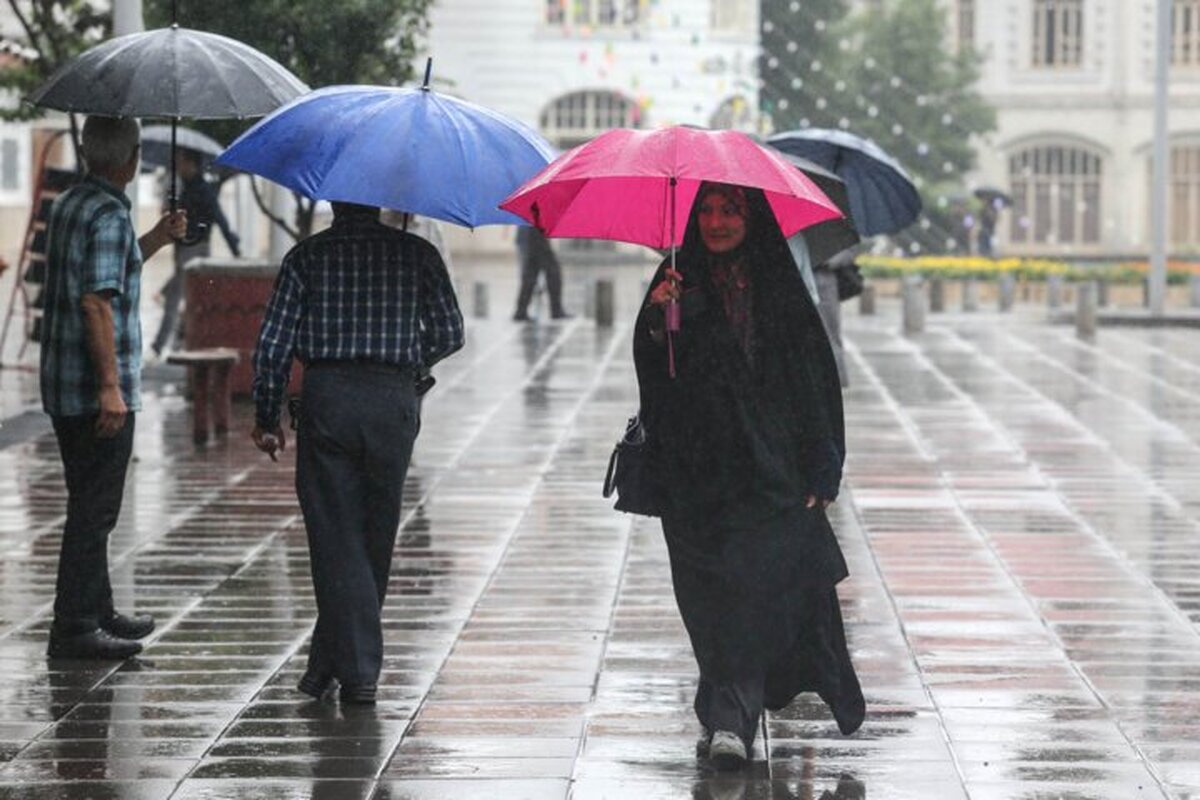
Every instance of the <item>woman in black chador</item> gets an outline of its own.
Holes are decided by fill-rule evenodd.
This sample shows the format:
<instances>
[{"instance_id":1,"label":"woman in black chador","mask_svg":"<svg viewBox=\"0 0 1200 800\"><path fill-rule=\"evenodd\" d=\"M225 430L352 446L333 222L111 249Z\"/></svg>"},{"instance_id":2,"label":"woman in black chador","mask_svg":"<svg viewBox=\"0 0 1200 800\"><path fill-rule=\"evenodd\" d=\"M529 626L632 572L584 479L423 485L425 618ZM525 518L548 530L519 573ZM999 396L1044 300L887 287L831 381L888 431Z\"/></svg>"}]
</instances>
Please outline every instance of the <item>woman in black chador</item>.
<instances>
[{"instance_id":1,"label":"woman in black chador","mask_svg":"<svg viewBox=\"0 0 1200 800\"><path fill-rule=\"evenodd\" d=\"M704 184L698 193L674 273L665 262L656 275L635 330L634 353L640 388L642 418L648 433L648 465L661 494L663 530L669 550L675 595L701 672L694 707L703 729L698 751L721 769L739 768L750 751L763 708L781 710L801 691L816 691L829 706L843 734L858 730L866 713L862 693L848 653L835 585L849 573L824 509L837 496L844 453L843 419L839 380L827 336L762 192L721 184ZM676 298L682 306L682 329L668 338L664 325L666 303Z\"/></svg>"}]
</instances>

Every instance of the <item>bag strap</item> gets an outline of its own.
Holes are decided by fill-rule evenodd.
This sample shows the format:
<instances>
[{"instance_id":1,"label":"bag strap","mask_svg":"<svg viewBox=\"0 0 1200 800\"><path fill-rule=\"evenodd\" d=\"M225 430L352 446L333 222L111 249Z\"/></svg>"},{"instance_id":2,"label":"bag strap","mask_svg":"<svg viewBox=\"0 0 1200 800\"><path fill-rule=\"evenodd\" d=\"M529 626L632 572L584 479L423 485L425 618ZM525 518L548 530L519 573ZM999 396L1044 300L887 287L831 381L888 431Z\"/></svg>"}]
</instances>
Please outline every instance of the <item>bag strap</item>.
<instances>
[{"instance_id":1,"label":"bag strap","mask_svg":"<svg viewBox=\"0 0 1200 800\"><path fill-rule=\"evenodd\" d=\"M615 488L614 483L616 465L618 459L619 447L615 447L609 461L602 490L602 497L607 498L611 497Z\"/></svg>"}]
</instances>

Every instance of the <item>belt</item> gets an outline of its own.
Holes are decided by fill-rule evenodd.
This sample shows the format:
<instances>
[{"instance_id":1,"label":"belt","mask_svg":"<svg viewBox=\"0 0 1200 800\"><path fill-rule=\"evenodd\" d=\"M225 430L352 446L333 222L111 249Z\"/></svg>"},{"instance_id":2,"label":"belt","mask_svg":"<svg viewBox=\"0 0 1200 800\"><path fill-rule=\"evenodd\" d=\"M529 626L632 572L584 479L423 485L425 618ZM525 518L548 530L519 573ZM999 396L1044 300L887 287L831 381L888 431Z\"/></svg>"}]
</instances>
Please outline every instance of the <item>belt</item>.
<instances>
[{"instance_id":1,"label":"belt","mask_svg":"<svg viewBox=\"0 0 1200 800\"><path fill-rule=\"evenodd\" d=\"M305 364L305 370L338 369L363 370L364 371L403 375L415 375L415 370L409 365L362 359L318 359L310 361Z\"/></svg>"}]
</instances>

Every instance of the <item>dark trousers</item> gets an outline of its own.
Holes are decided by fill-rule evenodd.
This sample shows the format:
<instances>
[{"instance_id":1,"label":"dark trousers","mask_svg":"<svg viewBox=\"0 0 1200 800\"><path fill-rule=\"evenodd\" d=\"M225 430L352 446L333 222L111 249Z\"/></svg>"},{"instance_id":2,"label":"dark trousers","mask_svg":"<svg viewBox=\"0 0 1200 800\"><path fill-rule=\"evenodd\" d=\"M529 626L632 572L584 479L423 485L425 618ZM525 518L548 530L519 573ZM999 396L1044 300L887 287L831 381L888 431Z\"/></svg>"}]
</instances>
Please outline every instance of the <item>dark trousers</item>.
<instances>
[{"instance_id":1,"label":"dark trousers","mask_svg":"<svg viewBox=\"0 0 1200 800\"><path fill-rule=\"evenodd\" d=\"M108 564L108 538L119 516L134 433L135 415L130 412L121 431L114 438L100 438L95 435L96 416L53 416L52 420L63 464L68 497L67 512L58 567L54 629L69 635L93 630L114 612Z\"/></svg>"},{"instance_id":2,"label":"dark trousers","mask_svg":"<svg viewBox=\"0 0 1200 800\"><path fill-rule=\"evenodd\" d=\"M521 280L516 307L516 316L526 316L537 282L538 276L544 269L546 276L546 283L552 315L561 315L564 311L562 300L562 273L561 266L556 258L524 257L521 262Z\"/></svg>"},{"instance_id":3,"label":"dark trousers","mask_svg":"<svg viewBox=\"0 0 1200 800\"><path fill-rule=\"evenodd\" d=\"M316 676L334 676L345 686L376 685L381 670L383 651L381 615L400 518L401 493L417 430L417 408L412 371L344 362L328 362L311 366L305 371L297 443L296 489L306 525L318 615L309 654L308 671Z\"/></svg>"}]
</instances>

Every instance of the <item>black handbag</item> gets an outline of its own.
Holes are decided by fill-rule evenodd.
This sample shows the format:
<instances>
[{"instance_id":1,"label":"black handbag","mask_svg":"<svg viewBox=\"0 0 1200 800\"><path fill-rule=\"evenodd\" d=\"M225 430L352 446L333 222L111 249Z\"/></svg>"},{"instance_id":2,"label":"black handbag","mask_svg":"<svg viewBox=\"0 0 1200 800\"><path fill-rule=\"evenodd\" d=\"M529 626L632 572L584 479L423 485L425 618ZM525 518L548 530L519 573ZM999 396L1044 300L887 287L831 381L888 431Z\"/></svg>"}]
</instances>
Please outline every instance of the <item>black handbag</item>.
<instances>
[{"instance_id":1,"label":"black handbag","mask_svg":"<svg viewBox=\"0 0 1200 800\"><path fill-rule=\"evenodd\" d=\"M646 450L647 444L647 432L638 414L629 419L625 433L617 443L610 458L602 491L602 496L609 499L616 491L617 497L614 508L622 512L654 517L661 516L662 501L657 482L649 467Z\"/></svg>"},{"instance_id":2,"label":"black handbag","mask_svg":"<svg viewBox=\"0 0 1200 800\"><path fill-rule=\"evenodd\" d=\"M857 265L852 262L846 265L835 268L834 273L836 280L837 290L839 301L849 300L861 294L864 286L864 279Z\"/></svg>"}]
</instances>

